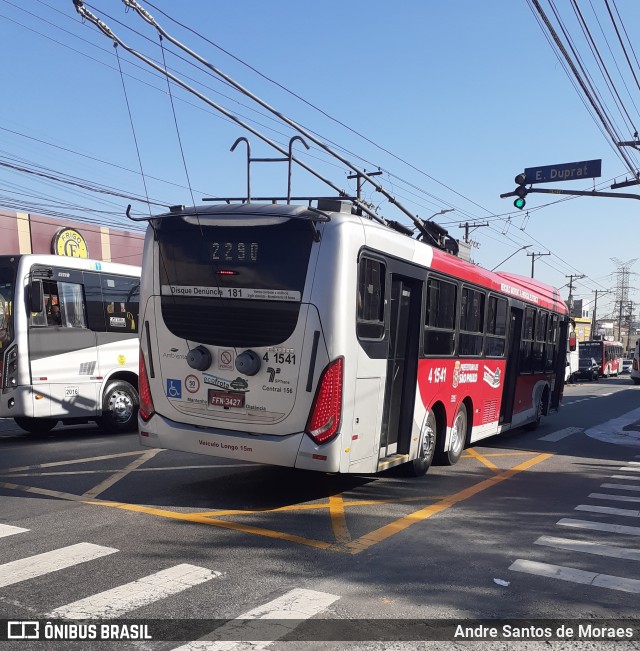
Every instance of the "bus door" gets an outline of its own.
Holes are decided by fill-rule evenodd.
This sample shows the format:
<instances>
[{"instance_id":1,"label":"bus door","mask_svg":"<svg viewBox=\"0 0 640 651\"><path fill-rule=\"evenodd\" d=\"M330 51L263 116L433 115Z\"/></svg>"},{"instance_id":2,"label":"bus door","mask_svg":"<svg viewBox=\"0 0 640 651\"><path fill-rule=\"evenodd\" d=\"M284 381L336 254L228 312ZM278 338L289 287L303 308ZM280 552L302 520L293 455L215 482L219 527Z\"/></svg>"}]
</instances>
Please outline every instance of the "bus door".
<instances>
[{"instance_id":1,"label":"bus door","mask_svg":"<svg viewBox=\"0 0 640 651\"><path fill-rule=\"evenodd\" d=\"M96 334L87 327L82 271L67 269L44 269L35 269L31 281L33 287L41 286L43 299L41 312L31 312L29 322L29 355L31 376L35 391L38 386L41 394L49 397L50 401L40 400L34 403L34 416L61 417L90 417L95 415L98 383L95 379L97 358L96 347Z\"/></svg>"},{"instance_id":2,"label":"bus door","mask_svg":"<svg viewBox=\"0 0 640 651\"><path fill-rule=\"evenodd\" d=\"M508 339L506 365L500 413L500 424L509 423L512 421L517 381L519 371L520 357L520 349L522 336L523 310L515 307L511 307L510 312L510 323Z\"/></svg>"},{"instance_id":3,"label":"bus door","mask_svg":"<svg viewBox=\"0 0 640 651\"><path fill-rule=\"evenodd\" d=\"M421 323L422 281L391 274L391 294L389 340L386 381L379 456L383 458L397 453L408 453L410 444L417 383L417 372Z\"/></svg>"},{"instance_id":4,"label":"bus door","mask_svg":"<svg viewBox=\"0 0 640 651\"><path fill-rule=\"evenodd\" d=\"M567 353L567 345L569 329L569 320L565 319L560 322L556 367L555 370L555 380L551 397L550 408L557 411L562 397L565 377L565 361Z\"/></svg>"}]
</instances>

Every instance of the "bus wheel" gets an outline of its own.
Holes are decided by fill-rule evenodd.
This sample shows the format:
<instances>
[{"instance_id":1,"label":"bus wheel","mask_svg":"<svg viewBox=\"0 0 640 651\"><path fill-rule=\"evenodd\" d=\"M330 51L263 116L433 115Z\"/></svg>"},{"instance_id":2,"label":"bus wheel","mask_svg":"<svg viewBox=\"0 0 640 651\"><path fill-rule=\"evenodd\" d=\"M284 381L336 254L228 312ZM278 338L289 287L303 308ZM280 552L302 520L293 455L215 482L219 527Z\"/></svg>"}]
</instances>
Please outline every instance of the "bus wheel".
<instances>
[{"instance_id":1,"label":"bus wheel","mask_svg":"<svg viewBox=\"0 0 640 651\"><path fill-rule=\"evenodd\" d=\"M425 424L421 433L421 437L420 446L417 457L410 462L404 465L404 469L408 476L419 477L425 474L432 463L435 451L437 436L437 422L433 411L430 411Z\"/></svg>"},{"instance_id":2,"label":"bus wheel","mask_svg":"<svg viewBox=\"0 0 640 651\"><path fill-rule=\"evenodd\" d=\"M34 434L43 434L48 432L54 428L58 421L53 419L20 417L13 418L17 425L28 432Z\"/></svg>"},{"instance_id":3,"label":"bus wheel","mask_svg":"<svg viewBox=\"0 0 640 651\"><path fill-rule=\"evenodd\" d=\"M459 459L465 447L467 436L467 411L465 405L461 404L459 409L455 416L451 432L451 437L448 451L444 451L444 437L442 437L442 444L438 446L436 454L438 462L442 465L454 465Z\"/></svg>"},{"instance_id":4,"label":"bus wheel","mask_svg":"<svg viewBox=\"0 0 640 651\"><path fill-rule=\"evenodd\" d=\"M120 380L112 382L108 385L103 398L103 414L99 421L99 425L104 429L119 432L129 431L135 429L137 422L137 416L139 401L137 393L133 386L125 381Z\"/></svg>"},{"instance_id":5,"label":"bus wheel","mask_svg":"<svg viewBox=\"0 0 640 651\"><path fill-rule=\"evenodd\" d=\"M545 398L546 392L539 396L536 406L536 417L534 421L523 426L525 430L532 431L537 429L540 424L543 413L544 408Z\"/></svg>"}]
</instances>

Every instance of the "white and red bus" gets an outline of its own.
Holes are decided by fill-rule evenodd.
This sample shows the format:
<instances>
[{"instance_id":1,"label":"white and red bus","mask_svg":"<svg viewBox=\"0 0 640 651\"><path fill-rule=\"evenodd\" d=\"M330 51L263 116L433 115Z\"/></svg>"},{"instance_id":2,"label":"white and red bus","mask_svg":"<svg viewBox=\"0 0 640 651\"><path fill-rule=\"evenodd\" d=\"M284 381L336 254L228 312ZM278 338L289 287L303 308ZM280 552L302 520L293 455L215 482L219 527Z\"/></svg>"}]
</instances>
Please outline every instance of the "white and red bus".
<instances>
[{"instance_id":1,"label":"white and red bus","mask_svg":"<svg viewBox=\"0 0 640 651\"><path fill-rule=\"evenodd\" d=\"M624 355L623 343L605 340L591 340L580 343L580 357L594 358L600 367L600 376L609 378L612 375L618 376L622 371Z\"/></svg>"},{"instance_id":2,"label":"white and red bus","mask_svg":"<svg viewBox=\"0 0 640 651\"><path fill-rule=\"evenodd\" d=\"M424 474L434 458L453 465L467 445L520 426L536 427L541 417L558 408L563 392L569 321L566 306L556 289L526 277L488 271L352 211L350 202L324 199L315 206L248 203L179 207L151 219L145 242L141 290L141 330L139 435L142 445L333 473L374 473L402 463L413 474Z\"/></svg>"}]
</instances>

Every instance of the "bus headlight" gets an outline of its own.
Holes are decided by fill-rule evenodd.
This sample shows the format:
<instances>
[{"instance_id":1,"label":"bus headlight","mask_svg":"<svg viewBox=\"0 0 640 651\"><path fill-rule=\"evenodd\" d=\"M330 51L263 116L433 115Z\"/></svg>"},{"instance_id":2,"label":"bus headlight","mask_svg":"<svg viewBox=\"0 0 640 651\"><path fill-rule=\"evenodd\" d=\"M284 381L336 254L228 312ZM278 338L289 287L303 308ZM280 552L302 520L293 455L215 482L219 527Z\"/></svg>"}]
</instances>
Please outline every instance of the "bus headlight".
<instances>
[{"instance_id":1,"label":"bus headlight","mask_svg":"<svg viewBox=\"0 0 640 651\"><path fill-rule=\"evenodd\" d=\"M17 386L18 382L18 349L15 345L7 351L5 358L4 381L4 386L8 388L13 388Z\"/></svg>"}]
</instances>

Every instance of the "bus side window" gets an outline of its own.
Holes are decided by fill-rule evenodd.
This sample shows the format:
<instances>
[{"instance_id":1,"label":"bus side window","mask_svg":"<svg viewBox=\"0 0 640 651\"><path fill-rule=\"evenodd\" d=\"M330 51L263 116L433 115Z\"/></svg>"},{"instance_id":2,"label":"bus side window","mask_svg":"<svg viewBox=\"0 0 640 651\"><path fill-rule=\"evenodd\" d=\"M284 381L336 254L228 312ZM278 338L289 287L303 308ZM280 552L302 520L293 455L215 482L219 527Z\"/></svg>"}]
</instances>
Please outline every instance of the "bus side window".
<instances>
[{"instance_id":1,"label":"bus side window","mask_svg":"<svg viewBox=\"0 0 640 651\"><path fill-rule=\"evenodd\" d=\"M485 309L485 296L483 292L464 287L463 286L461 294L459 349L457 354L461 357L466 356L478 356L482 354L483 350L484 317Z\"/></svg>"},{"instance_id":2,"label":"bus side window","mask_svg":"<svg viewBox=\"0 0 640 651\"><path fill-rule=\"evenodd\" d=\"M58 284L54 281L43 280L35 282L42 282L43 292L43 310L40 312L34 312L30 313L29 324L32 327L55 326L61 324L60 303L58 293Z\"/></svg>"},{"instance_id":3,"label":"bus side window","mask_svg":"<svg viewBox=\"0 0 640 651\"><path fill-rule=\"evenodd\" d=\"M488 303L488 312L486 332L485 354L489 357L503 357L505 352L506 333L507 321L507 300L490 295Z\"/></svg>"},{"instance_id":4,"label":"bus side window","mask_svg":"<svg viewBox=\"0 0 640 651\"><path fill-rule=\"evenodd\" d=\"M457 285L432 277L428 280L427 289L426 320L424 338L424 355L445 356L454 355L457 293Z\"/></svg>"},{"instance_id":5,"label":"bus side window","mask_svg":"<svg viewBox=\"0 0 640 651\"><path fill-rule=\"evenodd\" d=\"M140 279L126 276L105 276L101 276L102 290L105 311L106 327L106 332L138 332Z\"/></svg>"},{"instance_id":6,"label":"bus side window","mask_svg":"<svg viewBox=\"0 0 640 651\"><path fill-rule=\"evenodd\" d=\"M58 325L71 328L86 328L85 306L82 285L74 283L59 282L58 285L61 321Z\"/></svg>"},{"instance_id":7,"label":"bus side window","mask_svg":"<svg viewBox=\"0 0 640 651\"><path fill-rule=\"evenodd\" d=\"M385 280L386 268L382 262L364 257L359 262L356 328L357 337L365 339L382 339L384 335L384 316Z\"/></svg>"},{"instance_id":8,"label":"bus side window","mask_svg":"<svg viewBox=\"0 0 640 651\"><path fill-rule=\"evenodd\" d=\"M525 308L525 318L522 338L521 349L520 372L523 373L531 373L533 366L533 345L536 311L532 308Z\"/></svg>"},{"instance_id":9,"label":"bus side window","mask_svg":"<svg viewBox=\"0 0 640 651\"><path fill-rule=\"evenodd\" d=\"M547 320L548 314L540 309L537 314L537 318L535 332L535 342L533 345L533 372L543 372L545 368L545 342L547 334Z\"/></svg>"}]
</instances>

